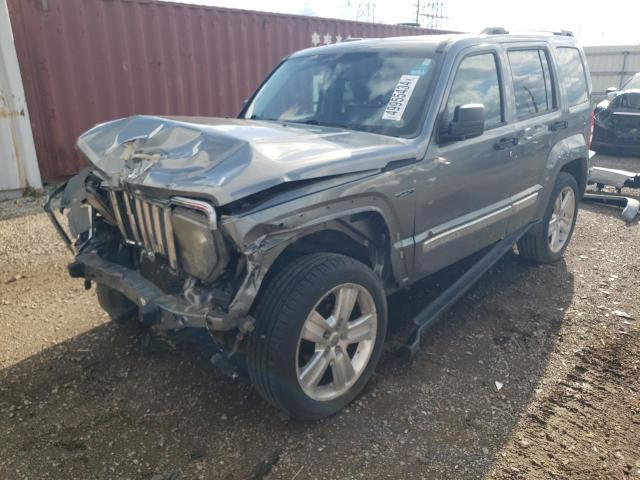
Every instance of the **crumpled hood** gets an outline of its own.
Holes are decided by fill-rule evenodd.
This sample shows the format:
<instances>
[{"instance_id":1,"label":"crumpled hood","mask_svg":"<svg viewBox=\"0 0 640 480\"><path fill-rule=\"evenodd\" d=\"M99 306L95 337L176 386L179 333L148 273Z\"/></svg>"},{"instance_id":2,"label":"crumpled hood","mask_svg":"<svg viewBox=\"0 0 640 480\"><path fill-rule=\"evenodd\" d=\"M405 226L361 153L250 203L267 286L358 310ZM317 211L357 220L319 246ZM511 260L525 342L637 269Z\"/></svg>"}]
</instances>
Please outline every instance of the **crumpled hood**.
<instances>
[{"instance_id":1,"label":"crumpled hood","mask_svg":"<svg viewBox=\"0 0 640 480\"><path fill-rule=\"evenodd\" d=\"M101 172L114 187L127 183L188 193L212 198L219 206L285 182L304 180L384 168L390 161L415 157L411 141L380 135L326 127L235 119L211 118L178 118L135 116L98 125L79 137L77 147Z\"/></svg>"}]
</instances>

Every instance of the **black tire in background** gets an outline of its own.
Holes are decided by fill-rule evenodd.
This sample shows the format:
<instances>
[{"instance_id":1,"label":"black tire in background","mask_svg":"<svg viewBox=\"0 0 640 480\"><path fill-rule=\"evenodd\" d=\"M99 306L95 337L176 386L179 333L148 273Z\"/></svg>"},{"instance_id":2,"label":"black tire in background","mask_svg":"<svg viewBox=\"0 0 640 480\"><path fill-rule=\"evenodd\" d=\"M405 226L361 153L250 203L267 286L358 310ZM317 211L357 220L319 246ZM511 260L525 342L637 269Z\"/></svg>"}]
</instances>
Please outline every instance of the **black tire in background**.
<instances>
[{"instance_id":1,"label":"black tire in background","mask_svg":"<svg viewBox=\"0 0 640 480\"><path fill-rule=\"evenodd\" d=\"M137 313L137 306L121 293L105 285L97 284L96 289L97 298L100 305L109 315L114 323L121 325L127 324Z\"/></svg>"},{"instance_id":2,"label":"black tire in background","mask_svg":"<svg viewBox=\"0 0 640 480\"><path fill-rule=\"evenodd\" d=\"M566 172L559 172L555 185L541 223L537 225L520 240L517 244L520 256L532 262L548 264L558 261L563 255L570 242L577 218L579 195L577 183L574 177L570 174ZM560 249L555 252L550 245L550 222L554 213L554 206L560 194L568 189L572 190L575 204L568 234Z\"/></svg>"},{"instance_id":3,"label":"black tire in background","mask_svg":"<svg viewBox=\"0 0 640 480\"><path fill-rule=\"evenodd\" d=\"M261 293L253 313L256 319L255 329L250 335L248 353L248 368L250 377L258 392L268 401L289 416L302 420L317 420L334 414L351 402L360 392L369 380L381 355L387 324L387 312L386 297L381 282L372 270L362 263L347 256L325 253L305 255L295 260L273 278ZM362 372L349 389L338 397L328 400L317 400L306 394L298 379L299 346L303 326L308 317L322 299L331 294L332 290L344 284L355 285L366 290L368 297L374 300L377 318L375 339L370 357Z\"/></svg>"}]
</instances>

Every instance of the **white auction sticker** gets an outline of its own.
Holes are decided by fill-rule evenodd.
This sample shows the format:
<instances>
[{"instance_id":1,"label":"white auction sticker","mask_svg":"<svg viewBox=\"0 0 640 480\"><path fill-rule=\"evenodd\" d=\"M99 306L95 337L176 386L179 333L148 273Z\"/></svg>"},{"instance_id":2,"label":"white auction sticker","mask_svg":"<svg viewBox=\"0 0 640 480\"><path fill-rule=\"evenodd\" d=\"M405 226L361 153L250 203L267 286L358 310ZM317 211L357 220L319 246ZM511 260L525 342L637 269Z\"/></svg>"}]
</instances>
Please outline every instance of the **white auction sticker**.
<instances>
[{"instance_id":1,"label":"white auction sticker","mask_svg":"<svg viewBox=\"0 0 640 480\"><path fill-rule=\"evenodd\" d=\"M382 118L386 120L392 120L397 121L401 120L406 107L410 99L416 84L421 77L418 75L402 75L396 86L392 95L384 111Z\"/></svg>"}]
</instances>

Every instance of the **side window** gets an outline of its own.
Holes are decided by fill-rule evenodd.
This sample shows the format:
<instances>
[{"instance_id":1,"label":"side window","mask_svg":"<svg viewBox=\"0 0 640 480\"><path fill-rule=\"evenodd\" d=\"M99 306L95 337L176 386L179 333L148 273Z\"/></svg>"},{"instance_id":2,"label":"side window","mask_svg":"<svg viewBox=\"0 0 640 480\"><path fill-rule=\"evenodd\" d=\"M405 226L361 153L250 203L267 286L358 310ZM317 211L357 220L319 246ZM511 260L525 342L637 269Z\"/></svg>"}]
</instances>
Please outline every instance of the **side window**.
<instances>
[{"instance_id":1,"label":"side window","mask_svg":"<svg viewBox=\"0 0 640 480\"><path fill-rule=\"evenodd\" d=\"M508 52L508 56L512 75L515 94L517 117L522 118L551 111L554 107L553 91L546 51L539 49L530 50L512 50Z\"/></svg>"},{"instance_id":2,"label":"side window","mask_svg":"<svg viewBox=\"0 0 640 480\"><path fill-rule=\"evenodd\" d=\"M466 57L460 64L455 76L446 106L447 117L451 120L456 106L475 103L485 105L485 129L493 128L503 123L503 113L501 95L501 88L496 59L494 53L487 53Z\"/></svg>"},{"instance_id":3,"label":"side window","mask_svg":"<svg viewBox=\"0 0 640 480\"><path fill-rule=\"evenodd\" d=\"M558 66L559 75L567 93L568 102L569 106L577 105L588 101L588 89L585 69L578 49L570 47L560 47L556 49L556 55Z\"/></svg>"}]
</instances>

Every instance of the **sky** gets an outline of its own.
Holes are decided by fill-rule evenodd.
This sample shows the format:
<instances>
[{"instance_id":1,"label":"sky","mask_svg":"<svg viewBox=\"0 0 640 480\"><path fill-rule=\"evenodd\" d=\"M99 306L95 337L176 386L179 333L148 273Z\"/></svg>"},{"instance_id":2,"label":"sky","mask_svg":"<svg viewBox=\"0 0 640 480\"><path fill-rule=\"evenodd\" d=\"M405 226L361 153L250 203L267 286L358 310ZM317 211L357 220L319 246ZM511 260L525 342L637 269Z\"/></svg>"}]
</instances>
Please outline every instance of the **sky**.
<instances>
[{"instance_id":1,"label":"sky","mask_svg":"<svg viewBox=\"0 0 640 480\"><path fill-rule=\"evenodd\" d=\"M442 21L441 28L469 32L479 32L487 26L502 26L511 31L530 30L569 30L575 33L583 45L627 45L640 44L640 0L610 0L605 2L592 0L517 0L508 1L490 0L475 1L471 0L443 0L448 19ZM374 5L374 21L389 24L415 21L416 0L377 0L368 2L356 0L176 0L189 3L285 13L310 15L353 20L370 4ZM421 21L426 27L426 18ZM423 5L430 0L422 0Z\"/></svg>"}]
</instances>

